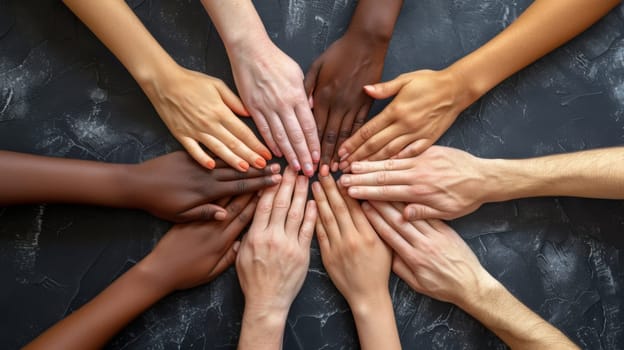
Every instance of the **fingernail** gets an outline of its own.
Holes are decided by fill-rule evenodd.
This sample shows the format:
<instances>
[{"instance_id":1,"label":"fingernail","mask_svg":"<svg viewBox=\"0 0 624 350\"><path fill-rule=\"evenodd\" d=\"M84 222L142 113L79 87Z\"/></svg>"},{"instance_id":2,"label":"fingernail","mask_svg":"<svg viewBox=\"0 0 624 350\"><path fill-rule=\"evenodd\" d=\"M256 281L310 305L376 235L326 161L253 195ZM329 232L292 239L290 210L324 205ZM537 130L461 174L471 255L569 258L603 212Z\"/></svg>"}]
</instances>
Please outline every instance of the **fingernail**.
<instances>
[{"instance_id":1,"label":"fingernail","mask_svg":"<svg viewBox=\"0 0 624 350\"><path fill-rule=\"evenodd\" d=\"M315 181L312 185L312 190L316 192L321 191L321 186L319 182L317 181Z\"/></svg>"},{"instance_id":2,"label":"fingernail","mask_svg":"<svg viewBox=\"0 0 624 350\"><path fill-rule=\"evenodd\" d=\"M365 89L369 91L375 91L375 86L373 85L365 85L364 88Z\"/></svg>"},{"instance_id":3,"label":"fingernail","mask_svg":"<svg viewBox=\"0 0 624 350\"><path fill-rule=\"evenodd\" d=\"M313 172L313 167L311 163L305 163L304 166L304 171L307 173L312 174Z\"/></svg>"},{"instance_id":4,"label":"fingernail","mask_svg":"<svg viewBox=\"0 0 624 350\"><path fill-rule=\"evenodd\" d=\"M206 162L206 166L210 169L214 169L216 164L215 163L213 160L209 160Z\"/></svg>"},{"instance_id":5,"label":"fingernail","mask_svg":"<svg viewBox=\"0 0 624 350\"><path fill-rule=\"evenodd\" d=\"M275 163L277 164L272 164L270 167L271 171L276 174L280 172L281 168L280 164Z\"/></svg>"},{"instance_id":6,"label":"fingernail","mask_svg":"<svg viewBox=\"0 0 624 350\"><path fill-rule=\"evenodd\" d=\"M320 159L320 153L317 151L313 151L312 154L312 158L313 162L318 163Z\"/></svg>"},{"instance_id":7,"label":"fingernail","mask_svg":"<svg viewBox=\"0 0 624 350\"><path fill-rule=\"evenodd\" d=\"M238 253L240 246L240 241L235 241L233 244L232 248L234 251L234 252Z\"/></svg>"},{"instance_id":8,"label":"fingernail","mask_svg":"<svg viewBox=\"0 0 624 350\"><path fill-rule=\"evenodd\" d=\"M239 165L244 171L247 171L249 168L249 164L245 161L241 161L240 160Z\"/></svg>"},{"instance_id":9,"label":"fingernail","mask_svg":"<svg viewBox=\"0 0 624 350\"><path fill-rule=\"evenodd\" d=\"M266 160L263 158L257 158L254 163L258 168L262 168L266 167Z\"/></svg>"},{"instance_id":10,"label":"fingernail","mask_svg":"<svg viewBox=\"0 0 624 350\"><path fill-rule=\"evenodd\" d=\"M349 154L346 149L342 148L341 148L338 153L338 157L339 156L341 161L345 159L349 156Z\"/></svg>"},{"instance_id":11,"label":"fingernail","mask_svg":"<svg viewBox=\"0 0 624 350\"><path fill-rule=\"evenodd\" d=\"M273 175L271 178L271 180L273 184L277 184L281 182L281 175L277 174L279 175Z\"/></svg>"},{"instance_id":12,"label":"fingernail","mask_svg":"<svg viewBox=\"0 0 624 350\"><path fill-rule=\"evenodd\" d=\"M292 166L296 172L300 171L301 169L300 164L297 160L293 160L291 164L292 164Z\"/></svg>"},{"instance_id":13,"label":"fingernail","mask_svg":"<svg viewBox=\"0 0 624 350\"><path fill-rule=\"evenodd\" d=\"M220 221L225 219L227 216L228 215L224 212L220 211L216 213L214 217L215 217L215 219Z\"/></svg>"},{"instance_id":14,"label":"fingernail","mask_svg":"<svg viewBox=\"0 0 624 350\"><path fill-rule=\"evenodd\" d=\"M275 149L273 153L278 157L282 157L283 155L279 149Z\"/></svg>"},{"instance_id":15,"label":"fingernail","mask_svg":"<svg viewBox=\"0 0 624 350\"><path fill-rule=\"evenodd\" d=\"M351 167L352 171L360 171L361 169L361 165L359 163L355 162L353 163L352 163Z\"/></svg>"},{"instance_id":16,"label":"fingernail","mask_svg":"<svg viewBox=\"0 0 624 350\"><path fill-rule=\"evenodd\" d=\"M265 150L264 150L260 152L260 154L264 159L268 160L272 159L272 157L271 153Z\"/></svg>"},{"instance_id":17,"label":"fingernail","mask_svg":"<svg viewBox=\"0 0 624 350\"><path fill-rule=\"evenodd\" d=\"M351 196L356 196L359 192L359 190L355 187L350 187L348 190L348 194Z\"/></svg>"},{"instance_id":18,"label":"fingernail","mask_svg":"<svg viewBox=\"0 0 624 350\"><path fill-rule=\"evenodd\" d=\"M351 183L351 177L348 175L343 175L340 179L340 183L345 186L349 186Z\"/></svg>"},{"instance_id":19,"label":"fingernail","mask_svg":"<svg viewBox=\"0 0 624 350\"><path fill-rule=\"evenodd\" d=\"M325 164L321 166L319 173L322 176L328 176L329 174L329 166L326 164Z\"/></svg>"}]
</instances>

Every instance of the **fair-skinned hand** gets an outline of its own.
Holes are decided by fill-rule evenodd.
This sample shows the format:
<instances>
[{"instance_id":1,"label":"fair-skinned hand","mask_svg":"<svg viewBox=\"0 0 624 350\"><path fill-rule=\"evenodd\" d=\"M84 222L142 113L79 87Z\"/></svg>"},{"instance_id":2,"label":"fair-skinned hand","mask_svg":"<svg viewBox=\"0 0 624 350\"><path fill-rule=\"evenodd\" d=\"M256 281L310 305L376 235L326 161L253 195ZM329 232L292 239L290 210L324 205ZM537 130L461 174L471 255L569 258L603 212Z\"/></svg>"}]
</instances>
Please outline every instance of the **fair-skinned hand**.
<instances>
[{"instance_id":1,"label":"fair-skinned hand","mask_svg":"<svg viewBox=\"0 0 624 350\"><path fill-rule=\"evenodd\" d=\"M351 197L364 200L395 201L411 203L405 208L404 217L410 220L435 218L450 220L471 213L488 200L488 181L486 160L475 157L461 150L433 145L421 154L412 158L367 162L356 162L351 165L352 174L344 174L340 179L340 184L348 188L348 192Z\"/></svg>"},{"instance_id":2,"label":"fair-skinned hand","mask_svg":"<svg viewBox=\"0 0 624 350\"><path fill-rule=\"evenodd\" d=\"M381 40L375 40L371 34L355 30L350 30L342 37L336 41L319 57L311 65L306 75L305 80L306 93L312 97L315 117L321 142L321 164L331 164L332 171L338 171L338 159L337 155L338 147L360 127L364 124L372 103L372 98L365 93L363 89L364 85L377 83L381 78L388 42Z\"/></svg>"},{"instance_id":3,"label":"fair-skinned hand","mask_svg":"<svg viewBox=\"0 0 624 350\"><path fill-rule=\"evenodd\" d=\"M267 38L263 40L257 40L251 45L241 45L228 51L236 84L244 103L255 122L258 130L273 153L278 156L284 156L289 164L297 171L302 170L305 175L312 176L315 168L320 158L320 148L316 126L309 102L304 89L303 81L304 77L301 69L295 61L285 54Z\"/></svg>"},{"instance_id":4,"label":"fair-skinned hand","mask_svg":"<svg viewBox=\"0 0 624 350\"><path fill-rule=\"evenodd\" d=\"M134 207L144 209L156 216L174 222L187 222L197 220L225 219L227 212L213 201L219 199L254 192L278 183L281 179L279 164L273 164L261 169L251 169L245 173L241 173L227 166L221 161L217 161L215 169L209 170L200 166L185 152L180 152L171 153L136 165L128 165L131 185L126 186L132 190L128 195L128 201L134 203Z\"/></svg>"},{"instance_id":5,"label":"fair-skinned hand","mask_svg":"<svg viewBox=\"0 0 624 350\"><path fill-rule=\"evenodd\" d=\"M245 315L264 313L275 315L284 321L292 303L302 286L308 269L310 256L310 246L316 218L316 207L313 201L309 201L306 208L308 180L305 176L297 176L294 170L289 167L285 170L281 184L265 189L259 201L251 228L242 240L236 262L236 267L241 287L245 296Z\"/></svg>"},{"instance_id":6,"label":"fair-skinned hand","mask_svg":"<svg viewBox=\"0 0 624 350\"><path fill-rule=\"evenodd\" d=\"M435 71L421 70L400 75L393 80L365 87L365 91L374 99L383 99L396 95L391 103L380 113L365 124L351 137L342 144L338 153L341 161L339 169L346 170L352 162L364 160L375 161L394 157L403 158L419 154L436 141L448 129L458 116L473 100L465 96L460 79L450 70Z\"/></svg>"},{"instance_id":7,"label":"fair-skinned hand","mask_svg":"<svg viewBox=\"0 0 624 350\"><path fill-rule=\"evenodd\" d=\"M234 198L226 207L228 212L227 219L220 221L199 221L188 224L175 225L159 242L152 252L144 259L138 265L142 271L146 271L156 286L160 286L165 293L197 286L211 281L233 263L236 257L235 246L235 240L251 219L257 203L257 197L251 193Z\"/></svg>"},{"instance_id":8,"label":"fair-skinned hand","mask_svg":"<svg viewBox=\"0 0 624 350\"><path fill-rule=\"evenodd\" d=\"M363 205L364 211L368 219L380 236L395 252L392 267L393 271L415 290L438 300L453 303L461 307L472 303L477 296L485 289L485 285L498 283L482 266L473 252L458 234L451 228L439 220L420 220L409 222L402 217L403 204L371 201Z\"/></svg>"},{"instance_id":9,"label":"fair-skinned hand","mask_svg":"<svg viewBox=\"0 0 624 350\"><path fill-rule=\"evenodd\" d=\"M356 310L362 307L369 307L388 296L388 285L392 256L391 250L382 241L369 223L358 202L347 195L343 188L339 190L332 177L328 174L327 167L323 167L319 176L319 182L315 182L312 187L314 196L319 212L316 228L323 264L333 282L348 302L352 309Z\"/></svg>"},{"instance_id":10,"label":"fair-skinned hand","mask_svg":"<svg viewBox=\"0 0 624 350\"><path fill-rule=\"evenodd\" d=\"M250 166L260 169L266 167L266 160L271 159L271 153L256 137L253 132L233 113L245 116L249 114L238 97L231 91L223 81L198 72L176 66L167 72L165 80L143 85L143 89L158 113L173 135L199 164L210 169L216 167L215 159L202 149L201 144L238 171L247 171Z\"/></svg>"}]
</instances>

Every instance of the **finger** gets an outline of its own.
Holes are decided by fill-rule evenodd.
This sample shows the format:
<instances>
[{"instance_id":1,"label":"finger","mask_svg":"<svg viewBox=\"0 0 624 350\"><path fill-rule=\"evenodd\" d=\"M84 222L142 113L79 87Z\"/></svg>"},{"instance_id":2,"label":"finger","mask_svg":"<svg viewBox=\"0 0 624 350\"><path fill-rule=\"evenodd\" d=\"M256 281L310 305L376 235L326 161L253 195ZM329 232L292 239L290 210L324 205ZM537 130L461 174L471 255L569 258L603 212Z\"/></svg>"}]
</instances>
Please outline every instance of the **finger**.
<instances>
[{"instance_id":1,"label":"finger","mask_svg":"<svg viewBox=\"0 0 624 350\"><path fill-rule=\"evenodd\" d=\"M237 255L237 251L239 243L238 241L233 243L233 244L220 259L210 273L210 280L214 279L222 273L234 263L236 259ZM235 249L234 246L234 245L238 246Z\"/></svg>"},{"instance_id":2,"label":"finger","mask_svg":"<svg viewBox=\"0 0 624 350\"><path fill-rule=\"evenodd\" d=\"M188 137L184 137L179 139L181 144L187 151L191 157L201 165L209 169L214 169L216 165L214 159L209 156L199 145L197 141Z\"/></svg>"},{"instance_id":3,"label":"finger","mask_svg":"<svg viewBox=\"0 0 624 350\"><path fill-rule=\"evenodd\" d=\"M329 241L332 242L336 242L340 237L340 229L337 220L329 202L320 183L315 181L312 186L313 195L315 200L318 211L319 216Z\"/></svg>"},{"instance_id":4,"label":"finger","mask_svg":"<svg viewBox=\"0 0 624 350\"><path fill-rule=\"evenodd\" d=\"M234 194L238 195L240 194L256 192L267 187L275 185L280 183L282 178L281 174L276 174L272 175L254 178L231 181L227 182L223 184L225 192L229 194Z\"/></svg>"},{"instance_id":5,"label":"finger","mask_svg":"<svg viewBox=\"0 0 624 350\"><path fill-rule=\"evenodd\" d=\"M273 208L269 225L275 225L278 227L285 227L286 220L289 209L291 206L291 202L297 178L297 174L291 167L287 167L284 172L279 189L273 201Z\"/></svg>"},{"instance_id":6,"label":"finger","mask_svg":"<svg viewBox=\"0 0 624 350\"><path fill-rule=\"evenodd\" d=\"M341 144L347 139L351 136L353 124L356 116L354 113L347 113L342 120L338 133L338 137L335 145L332 151L331 162L331 168L333 172L338 171L338 149Z\"/></svg>"},{"instance_id":7,"label":"finger","mask_svg":"<svg viewBox=\"0 0 624 350\"><path fill-rule=\"evenodd\" d=\"M299 242L300 246L305 247L309 249L314 232L315 223L317 219L317 211L316 204L313 200L309 200L307 204L304 217L303 222L299 231Z\"/></svg>"},{"instance_id":8,"label":"finger","mask_svg":"<svg viewBox=\"0 0 624 350\"><path fill-rule=\"evenodd\" d=\"M314 138L318 141L318 136L316 127L316 123L306 103L307 114L310 118L310 121L298 115L292 110L283 111L280 115L287 133L289 141L294 149L299 164L301 164L301 169L306 176L312 176L314 172L314 167L311 155L311 151L308 146L308 138L306 134L312 130L314 134ZM304 128L308 128L308 130L304 132Z\"/></svg>"},{"instance_id":9,"label":"finger","mask_svg":"<svg viewBox=\"0 0 624 350\"><path fill-rule=\"evenodd\" d=\"M367 202L361 204L364 212L369 221L375 230L385 243L389 246L398 254L402 256L407 256L415 249L401 236L402 235L389 225L379 212Z\"/></svg>"},{"instance_id":10,"label":"finger","mask_svg":"<svg viewBox=\"0 0 624 350\"><path fill-rule=\"evenodd\" d=\"M220 221L226 219L227 215L227 211L219 205L209 203L207 204L202 204L190 209L176 215L175 222L178 223L184 223L194 221L207 221L215 219Z\"/></svg>"},{"instance_id":11,"label":"finger","mask_svg":"<svg viewBox=\"0 0 624 350\"><path fill-rule=\"evenodd\" d=\"M422 286L414 276L414 273L409 266L401 256L395 254L393 258L392 267L392 271L414 290L419 291L424 290Z\"/></svg>"},{"instance_id":12,"label":"finger","mask_svg":"<svg viewBox=\"0 0 624 350\"><path fill-rule=\"evenodd\" d=\"M273 202L276 194L279 189L280 185L275 185L268 188L264 189L258 203L254 217L252 225L253 230L250 229L250 232L260 232L264 230L269 224L273 207Z\"/></svg>"},{"instance_id":13,"label":"finger","mask_svg":"<svg viewBox=\"0 0 624 350\"><path fill-rule=\"evenodd\" d=\"M320 164L326 164L330 165L335 149L343 117L345 116L343 112L339 110L340 111L334 112L335 111L330 112L328 120L327 125L324 130L323 134L321 150L321 159Z\"/></svg>"},{"instance_id":14,"label":"finger","mask_svg":"<svg viewBox=\"0 0 624 350\"><path fill-rule=\"evenodd\" d=\"M434 141L429 139L420 139L407 145L398 153L396 158L407 158L414 157L420 154L426 150Z\"/></svg>"},{"instance_id":15,"label":"finger","mask_svg":"<svg viewBox=\"0 0 624 350\"><path fill-rule=\"evenodd\" d=\"M354 186L373 186L396 185L409 185L411 175L407 172L399 170L400 171L389 171L383 170L381 171L359 174L343 174L339 180L340 184L347 187Z\"/></svg>"},{"instance_id":16,"label":"finger","mask_svg":"<svg viewBox=\"0 0 624 350\"><path fill-rule=\"evenodd\" d=\"M219 133L219 135L212 135L204 133L199 133L198 140L214 153L218 157L225 161L229 165L239 171L246 172L249 168L249 163L230 150L223 142L224 141L229 144L232 142L228 136L224 133Z\"/></svg>"},{"instance_id":17,"label":"finger","mask_svg":"<svg viewBox=\"0 0 624 350\"><path fill-rule=\"evenodd\" d=\"M331 175L323 176L319 173L318 178L332 210L336 217L341 234L355 227L348 207L345 201L341 195L332 176Z\"/></svg>"},{"instance_id":18,"label":"finger","mask_svg":"<svg viewBox=\"0 0 624 350\"><path fill-rule=\"evenodd\" d=\"M322 60L317 59L312 63L305 76L304 81L304 88L307 96L313 95L317 81L319 72L322 66Z\"/></svg>"},{"instance_id":19,"label":"finger","mask_svg":"<svg viewBox=\"0 0 624 350\"><path fill-rule=\"evenodd\" d=\"M401 150L402 150L414 140L414 135L405 134L396 138L392 140L381 149L375 153L367 157L367 161L375 161L387 159L391 158L398 155Z\"/></svg>"},{"instance_id":20,"label":"finger","mask_svg":"<svg viewBox=\"0 0 624 350\"><path fill-rule=\"evenodd\" d=\"M323 225L322 221L320 217L318 217L315 224L316 230L317 239L319 243L319 246L321 250L321 255L325 255L328 251L330 248L330 242L329 237L326 230Z\"/></svg>"},{"instance_id":21,"label":"finger","mask_svg":"<svg viewBox=\"0 0 624 350\"><path fill-rule=\"evenodd\" d=\"M307 145L306 149L308 149L312 159L315 164L320 161L320 143L318 133L318 131L314 117L308 103L299 103L295 108L295 110L299 124L303 132Z\"/></svg>"},{"instance_id":22,"label":"finger","mask_svg":"<svg viewBox=\"0 0 624 350\"><path fill-rule=\"evenodd\" d=\"M420 220L412 222L409 222L404 219L401 211L395 208L389 202L369 201L369 204L374 207L377 211L392 228L397 232L408 242L415 247L426 238L426 234L431 233L432 228L424 221Z\"/></svg>"},{"instance_id":23,"label":"finger","mask_svg":"<svg viewBox=\"0 0 624 350\"><path fill-rule=\"evenodd\" d=\"M362 106L356 115L353 123L351 133L352 135L364 125L369 112L372 105L372 101L369 102L368 102L363 106Z\"/></svg>"},{"instance_id":24,"label":"finger","mask_svg":"<svg viewBox=\"0 0 624 350\"><path fill-rule=\"evenodd\" d=\"M225 222L228 222L228 227L232 224L235 218L239 216L247 207L252 201L256 202L257 197L252 194L243 194L234 198L226 207L227 215ZM255 210L255 204L253 204L254 208Z\"/></svg>"},{"instance_id":25,"label":"finger","mask_svg":"<svg viewBox=\"0 0 624 350\"><path fill-rule=\"evenodd\" d=\"M258 177L268 176L281 173L280 172L281 167L278 163L274 163L262 169L256 169L252 168L245 172L240 172L228 166L224 168L218 168L212 171L216 179L220 181L230 181L253 178Z\"/></svg>"},{"instance_id":26,"label":"finger","mask_svg":"<svg viewBox=\"0 0 624 350\"><path fill-rule=\"evenodd\" d=\"M362 147L367 141L392 124L393 120L386 114L381 114L375 117L374 117L357 130L357 131L340 146L338 153L341 162L348 159L352 161L360 159L351 159L351 154Z\"/></svg>"},{"instance_id":27,"label":"finger","mask_svg":"<svg viewBox=\"0 0 624 350\"><path fill-rule=\"evenodd\" d=\"M247 198L248 202L244 205L242 210L238 212L235 216L233 215L233 219L229 224L224 231L225 235L234 239L238 236L243 229L247 226L254 216L253 214L257 207L259 200L257 196L249 195L241 196L237 198Z\"/></svg>"},{"instance_id":28,"label":"finger","mask_svg":"<svg viewBox=\"0 0 624 350\"><path fill-rule=\"evenodd\" d=\"M351 163L351 162L365 159L368 160L368 158L382 149L392 141L403 135L405 131L402 127L396 124L391 124L372 136L365 142L347 158L347 162ZM365 124L360 130L364 129L367 126Z\"/></svg>"},{"instance_id":29,"label":"finger","mask_svg":"<svg viewBox=\"0 0 624 350\"><path fill-rule=\"evenodd\" d=\"M396 78L392 80L386 82L369 85L364 86L364 91L371 97L375 99L386 99L399 93L400 89L410 80L401 75Z\"/></svg>"},{"instance_id":30,"label":"finger","mask_svg":"<svg viewBox=\"0 0 624 350\"><path fill-rule=\"evenodd\" d=\"M404 185L385 185L381 186L354 186L348 187L348 193L351 198L365 200L388 201L405 201L403 202L413 201L414 199L410 194L410 186Z\"/></svg>"},{"instance_id":31,"label":"finger","mask_svg":"<svg viewBox=\"0 0 624 350\"><path fill-rule=\"evenodd\" d=\"M320 140L323 136L327 125L328 116L329 112L327 102L322 98L318 97L315 99L316 103L314 110L314 115L317 125L317 133Z\"/></svg>"},{"instance_id":32,"label":"finger","mask_svg":"<svg viewBox=\"0 0 624 350\"><path fill-rule=\"evenodd\" d=\"M358 233L363 235L372 231L374 231L372 227L368 221L361 207L360 203L356 200L350 197L347 193L347 189L337 184L337 187L343 200L344 200L349 210L351 218L357 229Z\"/></svg>"},{"instance_id":33,"label":"finger","mask_svg":"<svg viewBox=\"0 0 624 350\"><path fill-rule=\"evenodd\" d=\"M221 97L227 106L235 113L239 115L246 116L250 115L240 99L223 81L219 80L215 86Z\"/></svg>"},{"instance_id":34,"label":"finger","mask_svg":"<svg viewBox=\"0 0 624 350\"><path fill-rule=\"evenodd\" d=\"M405 219L409 221L419 220L424 219L441 219L446 218L447 214L437 209L428 206L423 204L417 204L413 203L415 204L410 204L404 209L403 214Z\"/></svg>"},{"instance_id":35,"label":"finger","mask_svg":"<svg viewBox=\"0 0 624 350\"><path fill-rule=\"evenodd\" d=\"M412 167L412 159L388 159L381 161L363 161L353 162L351 165L351 169L353 174L361 174L382 171L396 171L408 169Z\"/></svg>"},{"instance_id":36,"label":"finger","mask_svg":"<svg viewBox=\"0 0 624 350\"><path fill-rule=\"evenodd\" d=\"M286 159L290 166L294 168L297 172L301 170L301 166L299 160L291 142L282 120L277 114L271 112L268 119L272 134L279 148Z\"/></svg>"},{"instance_id":37,"label":"finger","mask_svg":"<svg viewBox=\"0 0 624 350\"><path fill-rule=\"evenodd\" d=\"M297 176L295 186L294 192L286 220L285 229L287 234L299 235L300 229L304 216L307 197L308 189L308 178L304 176Z\"/></svg>"},{"instance_id":38,"label":"finger","mask_svg":"<svg viewBox=\"0 0 624 350\"><path fill-rule=\"evenodd\" d=\"M273 137L273 132L266 117L265 118L265 114L259 111L252 110L252 117L258 131L261 135L272 153L276 155L277 157L281 157L282 155L281 151Z\"/></svg>"},{"instance_id":39,"label":"finger","mask_svg":"<svg viewBox=\"0 0 624 350\"><path fill-rule=\"evenodd\" d=\"M236 138L240 140L244 146L252 152L252 154L246 153L249 158L245 158L247 159L258 168L263 168L266 164L266 160L270 160L272 157L271 153L265 145L261 143L249 127L234 116L232 120L227 120L223 123L225 128ZM258 154L261 159L255 160L257 156ZM251 156L256 157L252 159Z\"/></svg>"}]
</instances>

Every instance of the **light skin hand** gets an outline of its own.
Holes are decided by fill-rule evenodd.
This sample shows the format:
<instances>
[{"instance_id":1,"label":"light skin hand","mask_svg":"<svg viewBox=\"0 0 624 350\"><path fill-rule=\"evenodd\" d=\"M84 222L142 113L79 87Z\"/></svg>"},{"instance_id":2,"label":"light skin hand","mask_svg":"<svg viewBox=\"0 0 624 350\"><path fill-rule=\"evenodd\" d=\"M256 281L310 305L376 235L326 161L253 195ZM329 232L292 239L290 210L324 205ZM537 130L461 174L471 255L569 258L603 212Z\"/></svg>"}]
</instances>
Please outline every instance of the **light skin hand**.
<instances>
[{"instance_id":1,"label":"light skin hand","mask_svg":"<svg viewBox=\"0 0 624 350\"><path fill-rule=\"evenodd\" d=\"M208 220L214 218L224 220L227 212L214 202L219 199L258 191L266 187L278 184L281 179L279 164L273 164L259 170L251 168L248 172L243 173L231 168L219 160L214 169L208 170L196 164L189 155L184 152L176 152L136 165L129 165L130 181L126 186L131 189L128 200L134 202L135 207L144 209L161 218L176 222L186 222L196 220Z\"/></svg>"},{"instance_id":2,"label":"light skin hand","mask_svg":"<svg viewBox=\"0 0 624 350\"><path fill-rule=\"evenodd\" d=\"M410 220L435 218L442 219L453 219L473 212L489 199L491 177L485 160L473 156L461 150L438 146L432 146L418 156L412 158L367 162L354 162L351 167L352 174L344 174L340 179L340 184L348 188L348 192L351 197L359 199L383 201L396 201L409 203L403 214L405 218Z\"/></svg>"},{"instance_id":3,"label":"light skin hand","mask_svg":"<svg viewBox=\"0 0 624 350\"><path fill-rule=\"evenodd\" d=\"M236 238L251 219L257 202L257 196L247 194L236 198L227 205L228 218L220 222L214 221L210 222L200 221L189 224L176 225L164 236L151 253L117 280L91 301L49 329L25 347L25 349L95 349L104 347L106 342L137 316L166 295L176 290L194 287L212 280L233 263L236 257Z\"/></svg>"},{"instance_id":4,"label":"light skin hand","mask_svg":"<svg viewBox=\"0 0 624 350\"><path fill-rule=\"evenodd\" d=\"M382 99L397 95L394 99L383 111L357 130L355 134L344 142L339 151L340 161L340 169L346 170L353 161L367 160L371 161L392 158L403 158L420 153L435 142L450 126L455 120L460 112L473 101L466 99L462 90L462 84L454 74L448 70L438 71L422 70L400 75L396 79L383 83L366 86L365 91L373 98Z\"/></svg>"},{"instance_id":5,"label":"light skin hand","mask_svg":"<svg viewBox=\"0 0 624 350\"><path fill-rule=\"evenodd\" d=\"M392 255L391 251L372 228L357 201L349 197L343 189L339 189L329 173L327 166L323 166L318 181L313 184L313 194L319 210L319 217L316 228L323 263L332 281L348 302L353 312L362 349L401 349L388 288Z\"/></svg>"},{"instance_id":6,"label":"light skin hand","mask_svg":"<svg viewBox=\"0 0 624 350\"><path fill-rule=\"evenodd\" d=\"M316 125L303 84L304 75L299 65L279 49L270 39L251 1L245 0L202 0L203 4L220 34L229 56L236 85L246 108L253 118L260 133L269 147L276 156L284 156L290 165L297 171L302 170L305 175L312 176L316 165L320 158L320 147Z\"/></svg>"},{"instance_id":7,"label":"light skin hand","mask_svg":"<svg viewBox=\"0 0 624 350\"><path fill-rule=\"evenodd\" d=\"M401 214L404 209L404 204L372 201L362 205L368 219L382 238L395 252L392 266L392 270L414 290L439 300L453 303L473 316L491 330L513 349L579 349L564 334L529 309L519 301L485 270L473 252L458 234L451 228L439 220L426 220L406 221Z\"/></svg>"},{"instance_id":8,"label":"light skin hand","mask_svg":"<svg viewBox=\"0 0 624 350\"><path fill-rule=\"evenodd\" d=\"M305 176L298 176L294 170L290 167L285 170L281 184L264 190L257 207L253 222L249 231L242 240L236 262L236 267L241 287L245 296L245 307L239 349L252 349L277 348L281 347L286 319L291 305L302 286L306 276L310 258L309 251L317 214L315 202L311 201L306 204L308 180Z\"/></svg>"}]
</instances>

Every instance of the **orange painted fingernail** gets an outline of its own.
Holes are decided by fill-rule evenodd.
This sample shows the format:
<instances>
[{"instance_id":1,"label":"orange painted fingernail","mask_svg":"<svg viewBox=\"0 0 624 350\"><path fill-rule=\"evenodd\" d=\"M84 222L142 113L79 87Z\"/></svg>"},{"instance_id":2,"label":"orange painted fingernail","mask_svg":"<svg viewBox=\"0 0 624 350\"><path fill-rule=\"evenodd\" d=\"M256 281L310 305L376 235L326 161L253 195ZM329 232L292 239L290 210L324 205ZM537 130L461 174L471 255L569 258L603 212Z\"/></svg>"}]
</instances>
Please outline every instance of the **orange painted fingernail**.
<instances>
[{"instance_id":1,"label":"orange painted fingernail","mask_svg":"<svg viewBox=\"0 0 624 350\"><path fill-rule=\"evenodd\" d=\"M260 152L259 152L262 157L267 160L273 159L272 158L272 156L270 152L264 150Z\"/></svg>"},{"instance_id":2,"label":"orange painted fingernail","mask_svg":"<svg viewBox=\"0 0 624 350\"><path fill-rule=\"evenodd\" d=\"M245 171L247 171L249 167L249 164L245 161L241 161L240 163L239 161L239 166Z\"/></svg>"},{"instance_id":3,"label":"orange painted fingernail","mask_svg":"<svg viewBox=\"0 0 624 350\"><path fill-rule=\"evenodd\" d=\"M210 169L214 169L216 164L215 163L213 160L209 160L206 162L206 166Z\"/></svg>"},{"instance_id":4,"label":"orange painted fingernail","mask_svg":"<svg viewBox=\"0 0 624 350\"><path fill-rule=\"evenodd\" d=\"M263 158L257 158L254 163L258 168L262 168L266 167L266 160Z\"/></svg>"}]
</instances>

